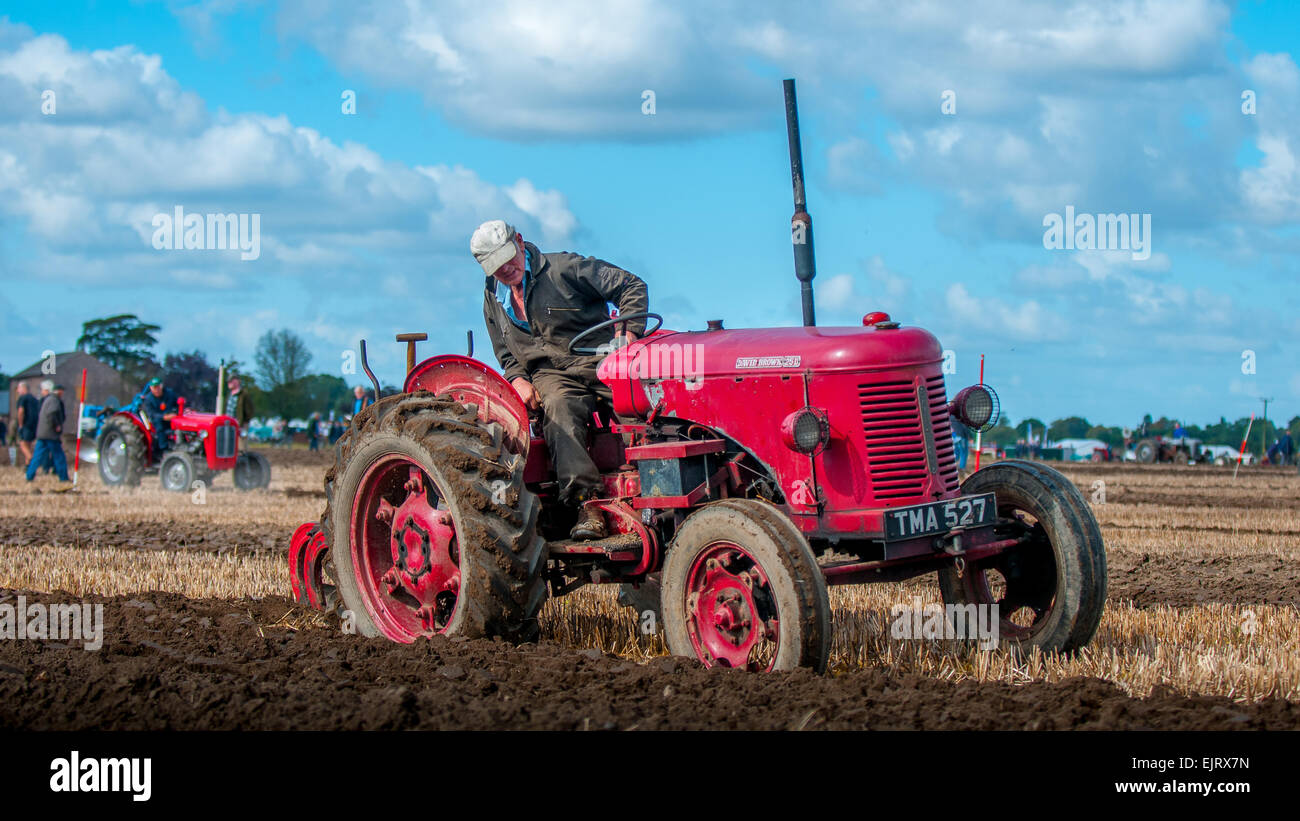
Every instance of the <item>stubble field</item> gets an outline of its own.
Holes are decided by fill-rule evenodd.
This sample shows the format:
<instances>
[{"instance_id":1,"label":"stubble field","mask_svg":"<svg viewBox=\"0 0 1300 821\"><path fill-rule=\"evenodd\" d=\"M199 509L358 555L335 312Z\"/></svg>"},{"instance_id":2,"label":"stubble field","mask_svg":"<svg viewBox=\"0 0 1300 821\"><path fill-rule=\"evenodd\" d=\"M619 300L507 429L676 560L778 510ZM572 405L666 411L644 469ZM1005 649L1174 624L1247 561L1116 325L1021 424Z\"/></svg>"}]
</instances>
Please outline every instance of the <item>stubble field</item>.
<instances>
[{"instance_id":1,"label":"stubble field","mask_svg":"<svg viewBox=\"0 0 1300 821\"><path fill-rule=\"evenodd\" d=\"M268 449L274 479L265 493L238 493L222 475L201 499L157 490L155 476L137 490L110 490L84 465L78 492L60 493L51 478L27 485L15 468L0 468L0 602L103 602L105 645L95 653L54 641L0 640L0 726L38 728L545 728L596 729L713 728L928 728L935 729L1102 728L1298 728L1300 720L1300 479L1292 472L1201 467L1077 465L1064 470L1092 502L1109 552L1109 598L1099 632L1091 645L1073 658L1025 657L935 641L906 641L889 637L892 606L939 600L932 576L903 584L831 589L836 633L829 674L757 675L701 668L668 656L659 636L641 636L634 612L616 605L613 589L588 588L547 604L537 646L441 639L405 646L344 634L336 619L297 607L288 598L287 547L293 528L320 515L326 454Z\"/></svg>"}]
</instances>

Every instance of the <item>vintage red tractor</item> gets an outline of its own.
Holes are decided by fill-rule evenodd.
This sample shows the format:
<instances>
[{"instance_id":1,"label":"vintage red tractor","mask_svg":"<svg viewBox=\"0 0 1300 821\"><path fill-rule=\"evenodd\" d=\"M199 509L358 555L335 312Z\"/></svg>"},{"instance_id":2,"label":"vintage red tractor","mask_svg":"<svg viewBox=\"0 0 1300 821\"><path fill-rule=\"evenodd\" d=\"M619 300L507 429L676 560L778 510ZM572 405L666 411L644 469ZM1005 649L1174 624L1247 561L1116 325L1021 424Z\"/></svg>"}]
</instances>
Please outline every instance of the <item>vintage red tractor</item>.
<instances>
[{"instance_id":1,"label":"vintage red tractor","mask_svg":"<svg viewBox=\"0 0 1300 821\"><path fill-rule=\"evenodd\" d=\"M169 442L159 458L155 458L154 440L159 434L138 409L143 393L129 405L112 413L104 422L96 441L97 464L101 480L107 485L139 486L144 473L158 471L163 489L176 492L191 491L196 480L210 486L216 473L232 469L234 485L241 490L264 488L269 484L271 473L269 461L260 454L239 451L239 425L234 418L226 415L191 411L186 408L184 398L178 401L177 415L170 420L168 430L163 432Z\"/></svg>"},{"instance_id":2,"label":"vintage red tractor","mask_svg":"<svg viewBox=\"0 0 1300 821\"><path fill-rule=\"evenodd\" d=\"M599 541L570 541L567 534L576 514L555 502L556 479L544 439L513 388L490 366L464 355L440 355L416 364L411 341L403 392L380 400L355 416L324 479L327 502L321 522L301 525L291 541L290 566L294 598L317 608L347 611L360 633L403 642L439 633L527 640L538 634L538 613L546 599L591 584L627 584L657 605L669 650L707 664L763 670L826 667L832 639L828 585L897 581L934 572L945 603L993 606L1003 642L1068 653L1090 642L1099 623L1106 594L1106 556L1098 526L1080 491L1058 472L1031 461L998 461L960 482L949 421L953 415L977 430L996 422L996 394L976 385L947 398L940 345L932 334L872 312L856 327L817 327L813 322L811 225L804 206L792 85L786 86L796 197L796 269L804 291L804 326L761 329L662 330L658 315L641 339L604 357L599 376L612 392L612 406L596 412L588 446L604 477L605 497L590 503L602 511L613 535ZM569 343L607 342L627 315L593 327Z\"/></svg>"}]
</instances>

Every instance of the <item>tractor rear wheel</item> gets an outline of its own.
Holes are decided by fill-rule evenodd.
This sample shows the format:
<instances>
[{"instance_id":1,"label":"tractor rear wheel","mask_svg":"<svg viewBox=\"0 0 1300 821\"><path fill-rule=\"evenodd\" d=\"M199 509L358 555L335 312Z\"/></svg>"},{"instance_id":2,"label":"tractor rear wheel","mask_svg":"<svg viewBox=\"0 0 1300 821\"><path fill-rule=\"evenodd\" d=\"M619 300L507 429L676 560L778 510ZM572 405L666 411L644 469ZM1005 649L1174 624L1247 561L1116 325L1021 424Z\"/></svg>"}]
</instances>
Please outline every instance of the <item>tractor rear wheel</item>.
<instances>
[{"instance_id":1,"label":"tractor rear wheel","mask_svg":"<svg viewBox=\"0 0 1300 821\"><path fill-rule=\"evenodd\" d=\"M672 654L697 658L707 667L720 666L758 670L786 670L802 667L825 671L831 640L831 614L825 579L804 537L783 514L763 502L751 500L725 500L705 506L687 517L668 548L662 575L662 612L666 643Z\"/></svg>"},{"instance_id":2,"label":"tractor rear wheel","mask_svg":"<svg viewBox=\"0 0 1300 821\"><path fill-rule=\"evenodd\" d=\"M1070 653L1087 644L1096 632L1106 599L1107 575L1105 549L1096 520L1079 490L1058 471L1032 462L1014 460L997 463L974 474L961 486L962 494L995 493L997 501L998 524L994 527L998 539L1019 538L1021 543L994 556L969 563L960 574L953 568L941 570L937 576L944 604L996 606L1000 639L1017 651L1037 647L1046 652Z\"/></svg>"},{"instance_id":3,"label":"tractor rear wheel","mask_svg":"<svg viewBox=\"0 0 1300 821\"><path fill-rule=\"evenodd\" d=\"M129 418L116 415L105 422L97 443L99 476L105 485L139 486L144 468L147 447L144 435Z\"/></svg>"},{"instance_id":4,"label":"tractor rear wheel","mask_svg":"<svg viewBox=\"0 0 1300 821\"><path fill-rule=\"evenodd\" d=\"M233 472L232 478L236 487L241 490L253 490L267 487L270 481L271 473L270 461L258 453L242 451L237 459Z\"/></svg>"},{"instance_id":5,"label":"tractor rear wheel","mask_svg":"<svg viewBox=\"0 0 1300 821\"><path fill-rule=\"evenodd\" d=\"M165 454L160 465L160 476L163 489L172 492L188 492L196 476L195 466L191 454L181 451L172 451Z\"/></svg>"},{"instance_id":6,"label":"tractor rear wheel","mask_svg":"<svg viewBox=\"0 0 1300 821\"><path fill-rule=\"evenodd\" d=\"M524 455L511 452L503 444L503 430L499 424L479 421L476 407L421 391L384 398L360 412L336 450L336 465L326 476L327 509L321 525L331 553L332 571L344 608L352 612L358 632L408 643L423 635L450 634L474 638L500 636L518 642L537 638L537 615L548 594L545 582L546 545L537 532L538 499L523 486Z\"/></svg>"}]
</instances>

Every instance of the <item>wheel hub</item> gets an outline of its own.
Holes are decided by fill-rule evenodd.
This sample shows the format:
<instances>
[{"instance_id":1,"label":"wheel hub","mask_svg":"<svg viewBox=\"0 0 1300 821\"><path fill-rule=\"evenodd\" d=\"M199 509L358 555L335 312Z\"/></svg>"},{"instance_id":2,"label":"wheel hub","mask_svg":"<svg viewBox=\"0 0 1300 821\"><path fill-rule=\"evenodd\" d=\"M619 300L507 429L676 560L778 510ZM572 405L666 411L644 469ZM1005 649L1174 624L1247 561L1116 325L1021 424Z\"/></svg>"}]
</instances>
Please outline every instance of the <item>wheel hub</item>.
<instances>
[{"instance_id":1,"label":"wheel hub","mask_svg":"<svg viewBox=\"0 0 1300 821\"><path fill-rule=\"evenodd\" d=\"M126 448L125 441L119 436L114 436L109 440L105 455L110 474L115 477L119 474L125 461L125 456Z\"/></svg>"},{"instance_id":2,"label":"wheel hub","mask_svg":"<svg viewBox=\"0 0 1300 821\"><path fill-rule=\"evenodd\" d=\"M767 580L751 556L738 546L725 544L711 548L700 555L691 571L687 605L689 633L706 664L754 669L766 666L756 660L763 650L774 650L779 625L774 613L766 620L760 600L771 601Z\"/></svg>"},{"instance_id":3,"label":"wheel hub","mask_svg":"<svg viewBox=\"0 0 1300 821\"><path fill-rule=\"evenodd\" d=\"M405 496L396 508L386 498L380 501L375 517L389 526L392 565L380 578L390 595L403 591L418 602L415 610L425 631L436 632L446 627L453 611L460 582L455 531L450 512L433 506L426 492L424 474L413 465L402 488Z\"/></svg>"}]
</instances>

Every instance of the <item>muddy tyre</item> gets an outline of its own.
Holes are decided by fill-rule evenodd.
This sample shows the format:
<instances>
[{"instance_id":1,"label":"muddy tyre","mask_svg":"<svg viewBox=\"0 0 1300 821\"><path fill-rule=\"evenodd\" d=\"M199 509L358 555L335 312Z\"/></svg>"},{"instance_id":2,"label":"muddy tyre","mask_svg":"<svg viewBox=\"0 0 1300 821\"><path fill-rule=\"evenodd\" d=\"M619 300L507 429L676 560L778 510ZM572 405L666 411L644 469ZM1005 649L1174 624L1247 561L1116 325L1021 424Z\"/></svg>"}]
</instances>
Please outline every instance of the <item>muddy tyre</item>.
<instances>
[{"instance_id":1,"label":"muddy tyre","mask_svg":"<svg viewBox=\"0 0 1300 821\"><path fill-rule=\"evenodd\" d=\"M187 492L191 490L191 486L196 477L196 471L193 459L189 453L178 451L173 451L165 453L160 465L160 477L162 489L171 492Z\"/></svg>"},{"instance_id":2,"label":"muddy tyre","mask_svg":"<svg viewBox=\"0 0 1300 821\"><path fill-rule=\"evenodd\" d=\"M545 582L546 545L537 532L538 499L523 486L524 456L505 449L500 425L479 421L476 407L421 391L384 398L361 411L336 446L336 465L326 473L327 508L320 525L331 548L325 572L335 580L343 608L350 611L360 634L407 642L435 633L474 638L500 636L515 642L534 640L538 633L537 616L548 594Z\"/></svg>"},{"instance_id":3,"label":"muddy tyre","mask_svg":"<svg viewBox=\"0 0 1300 821\"><path fill-rule=\"evenodd\" d=\"M97 441L98 469L101 480L106 486L139 486L145 465L146 447L145 436L128 417L114 416L106 421Z\"/></svg>"},{"instance_id":4,"label":"muddy tyre","mask_svg":"<svg viewBox=\"0 0 1300 821\"><path fill-rule=\"evenodd\" d=\"M662 575L662 620L668 649L675 655L696 658L707 666L738 667L753 670L787 670L802 667L825 671L831 642L831 615L825 580L804 537L779 510L755 500L727 500L705 506L688 516L669 545Z\"/></svg>"},{"instance_id":5,"label":"muddy tyre","mask_svg":"<svg viewBox=\"0 0 1300 821\"><path fill-rule=\"evenodd\" d=\"M938 581L944 604L998 605L1000 642L1017 652L1036 647L1045 652L1070 653L1086 645L1096 632L1103 611L1107 589L1107 562L1100 530L1088 504L1074 484L1057 471L1037 463L1015 460L994 464L971 476L962 486L962 494L996 493L998 511L997 538L1021 538L1024 543L987 559L970 562L961 575L951 568L939 571Z\"/></svg>"}]
</instances>

